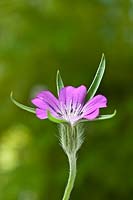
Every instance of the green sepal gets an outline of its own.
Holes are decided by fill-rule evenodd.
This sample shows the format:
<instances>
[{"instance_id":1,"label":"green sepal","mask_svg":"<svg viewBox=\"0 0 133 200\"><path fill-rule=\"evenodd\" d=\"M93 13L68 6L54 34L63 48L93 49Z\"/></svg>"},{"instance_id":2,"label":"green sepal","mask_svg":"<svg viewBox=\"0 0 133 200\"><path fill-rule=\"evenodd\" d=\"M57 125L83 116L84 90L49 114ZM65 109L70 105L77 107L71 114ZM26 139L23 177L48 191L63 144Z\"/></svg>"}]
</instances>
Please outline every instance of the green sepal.
<instances>
[{"instance_id":1,"label":"green sepal","mask_svg":"<svg viewBox=\"0 0 133 200\"><path fill-rule=\"evenodd\" d=\"M64 84L61 77L59 70L57 72L56 79L57 93L59 97L59 92L64 86Z\"/></svg>"},{"instance_id":2,"label":"green sepal","mask_svg":"<svg viewBox=\"0 0 133 200\"><path fill-rule=\"evenodd\" d=\"M114 113L105 115L100 115L96 118L93 120L88 120L84 119L79 122L85 122L96 121L109 119L113 118L116 114L117 111L115 109Z\"/></svg>"},{"instance_id":3,"label":"green sepal","mask_svg":"<svg viewBox=\"0 0 133 200\"><path fill-rule=\"evenodd\" d=\"M56 123L65 123L67 121L60 119L56 118L51 114L49 110L47 112L48 119L53 122Z\"/></svg>"},{"instance_id":4,"label":"green sepal","mask_svg":"<svg viewBox=\"0 0 133 200\"><path fill-rule=\"evenodd\" d=\"M29 107L22 104L16 101L13 97L13 92L11 92L10 97L11 101L17 106L22 109L35 114L35 108Z\"/></svg>"},{"instance_id":5,"label":"green sepal","mask_svg":"<svg viewBox=\"0 0 133 200\"><path fill-rule=\"evenodd\" d=\"M101 82L102 78L104 74L105 68L105 57L103 53L102 56L102 57L98 68L92 83L87 92L88 94L88 98L91 99L95 94L96 93L99 86Z\"/></svg>"},{"instance_id":6,"label":"green sepal","mask_svg":"<svg viewBox=\"0 0 133 200\"><path fill-rule=\"evenodd\" d=\"M114 117L115 116L117 111L115 109L114 113L105 115L100 115L95 119L92 121L103 120L110 119Z\"/></svg>"}]
</instances>

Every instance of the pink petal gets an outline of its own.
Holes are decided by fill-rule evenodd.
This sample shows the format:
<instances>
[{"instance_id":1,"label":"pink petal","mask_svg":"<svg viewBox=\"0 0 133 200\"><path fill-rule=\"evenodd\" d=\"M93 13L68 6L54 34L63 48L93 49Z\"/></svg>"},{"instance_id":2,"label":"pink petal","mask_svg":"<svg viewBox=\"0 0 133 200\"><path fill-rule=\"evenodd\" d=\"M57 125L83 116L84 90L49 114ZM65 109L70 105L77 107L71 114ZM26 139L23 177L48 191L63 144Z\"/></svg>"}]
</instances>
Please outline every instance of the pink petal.
<instances>
[{"instance_id":1,"label":"pink petal","mask_svg":"<svg viewBox=\"0 0 133 200\"><path fill-rule=\"evenodd\" d=\"M84 105L83 109L86 113L86 111L89 112L87 111L91 112L96 109L98 108L102 108L107 107L107 100L105 96L101 95L98 95L94 97L90 100Z\"/></svg>"},{"instance_id":2,"label":"pink petal","mask_svg":"<svg viewBox=\"0 0 133 200\"><path fill-rule=\"evenodd\" d=\"M71 86L68 86L61 89L59 95L59 102L61 102L66 105L68 106L72 103L73 105L82 104L83 104L84 101L86 96L87 90L85 86L84 85L80 85L82 86L76 88Z\"/></svg>"},{"instance_id":3,"label":"pink petal","mask_svg":"<svg viewBox=\"0 0 133 200\"><path fill-rule=\"evenodd\" d=\"M45 102L45 103L49 105L55 109L58 109L58 105L59 103L57 98L49 91L43 91L41 92L36 96L41 99Z\"/></svg>"},{"instance_id":4,"label":"pink petal","mask_svg":"<svg viewBox=\"0 0 133 200\"><path fill-rule=\"evenodd\" d=\"M99 109L94 110L92 113L89 114L84 116L83 118L90 120L92 120L99 116Z\"/></svg>"},{"instance_id":5,"label":"pink petal","mask_svg":"<svg viewBox=\"0 0 133 200\"><path fill-rule=\"evenodd\" d=\"M36 98L32 100L32 103L38 107L39 108L43 109L47 109L47 108L51 110L52 109L53 111L57 111L59 110L58 108L59 102L57 98L49 91L43 91L39 93Z\"/></svg>"},{"instance_id":6,"label":"pink petal","mask_svg":"<svg viewBox=\"0 0 133 200\"><path fill-rule=\"evenodd\" d=\"M83 118L85 118L87 117L89 119L93 118L92 119L96 118L99 114L99 108L102 108L107 107L107 100L105 96L101 95L98 95L94 97L86 103L82 110L83 112Z\"/></svg>"},{"instance_id":7,"label":"pink petal","mask_svg":"<svg viewBox=\"0 0 133 200\"><path fill-rule=\"evenodd\" d=\"M34 98L33 100L32 98L32 103L36 106L41 109L46 109L44 110L48 109L48 105L46 105L46 104L43 100L38 98Z\"/></svg>"},{"instance_id":8,"label":"pink petal","mask_svg":"<svg viewBox=\"0 0 133 200\"><path fill-rule=\"evenodd\" d=\"M47 112L48 111L44 110L37 108L36 110L36 114L39 119L46 119L47 117Z\"/></svg>"}]
</instances>

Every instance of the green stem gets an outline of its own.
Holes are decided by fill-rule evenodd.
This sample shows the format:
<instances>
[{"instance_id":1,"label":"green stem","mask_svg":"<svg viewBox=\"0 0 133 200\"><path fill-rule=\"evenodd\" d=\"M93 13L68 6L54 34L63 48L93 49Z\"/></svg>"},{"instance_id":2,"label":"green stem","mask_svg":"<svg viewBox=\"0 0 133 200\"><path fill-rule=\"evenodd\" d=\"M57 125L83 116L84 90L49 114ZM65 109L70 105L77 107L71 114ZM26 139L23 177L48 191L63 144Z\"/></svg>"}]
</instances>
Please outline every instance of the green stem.
<instances>
[{"instance_id":1,"label":"green stem","mask_svg":"<svg viewBox=\"0 0 133 200\"><path fill-rule=\"evenodd\" d=\"M75 154L73 155L68 155L68 157L70 169L68 182L66 187L64 195L62 200L69 200L72 189L73 189L74 183L76 176L76 155Z\"/></svg>"}]
</instances>

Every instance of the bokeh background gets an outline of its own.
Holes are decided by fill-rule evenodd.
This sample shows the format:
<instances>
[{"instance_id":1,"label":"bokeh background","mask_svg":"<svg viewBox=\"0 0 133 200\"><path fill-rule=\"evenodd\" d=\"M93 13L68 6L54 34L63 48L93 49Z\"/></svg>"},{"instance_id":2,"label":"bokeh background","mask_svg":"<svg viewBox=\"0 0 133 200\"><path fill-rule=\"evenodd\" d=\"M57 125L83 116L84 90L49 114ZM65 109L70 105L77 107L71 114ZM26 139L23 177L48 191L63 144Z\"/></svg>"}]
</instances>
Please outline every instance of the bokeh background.
<instances>
[{"instance_id":1,"label":"bokeh background","mask_svg":"<svg viewBox=\"0 0 133 200\"><path fill-rule=\"evenodd\" d=\"M35 95L37 91L48 88L56 94L55 79L57 69L60 69L61 74L66 85L78 86L82 84L89 86L93 78L100 61L102 53L105 53L107 66L104 78L98 92L108 96L108 108L101 113L111 113L117 108L117 113L116 117L110 120L98 122L86 123L85 142L78 155L78 172L74 190L73 190L71 200L131 200L133 197L133 117L133 47L133 0L75 0L77 1L63 0L1 0L0 3L0 200L58 200L62 198L68 175L68 167L67 158L58 143L58 130L55 124L48 121L42 121L36 118L34 114L29 113L18 108L11 102L9 97L11 90L14 91L15 98L20 102L27 105L31 105L31 100Z\"/></svg>"}]
</instances>

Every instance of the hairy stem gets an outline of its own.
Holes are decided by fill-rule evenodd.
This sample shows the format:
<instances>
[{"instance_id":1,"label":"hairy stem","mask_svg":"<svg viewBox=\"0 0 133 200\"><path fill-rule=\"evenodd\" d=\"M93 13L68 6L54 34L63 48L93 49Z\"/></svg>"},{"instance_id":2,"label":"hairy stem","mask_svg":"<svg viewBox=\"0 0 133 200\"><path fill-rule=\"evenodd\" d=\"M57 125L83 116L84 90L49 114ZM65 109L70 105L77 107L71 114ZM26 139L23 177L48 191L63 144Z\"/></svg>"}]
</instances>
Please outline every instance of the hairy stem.
<instances>
[{"instance_id":1,"label":"hairy stem","mask_svg":"<svg viewBox=\"0 0 133 200\"><path fill-rule=\"evenodd\" d=\"M62 200L69 200L72 189L73 189L74 183L76 176L76 155L74 154L70 155L72 154L68 155L69 165L70 168L68 181L65 191L64 195Z\"/></svg>"}]
</instances>

